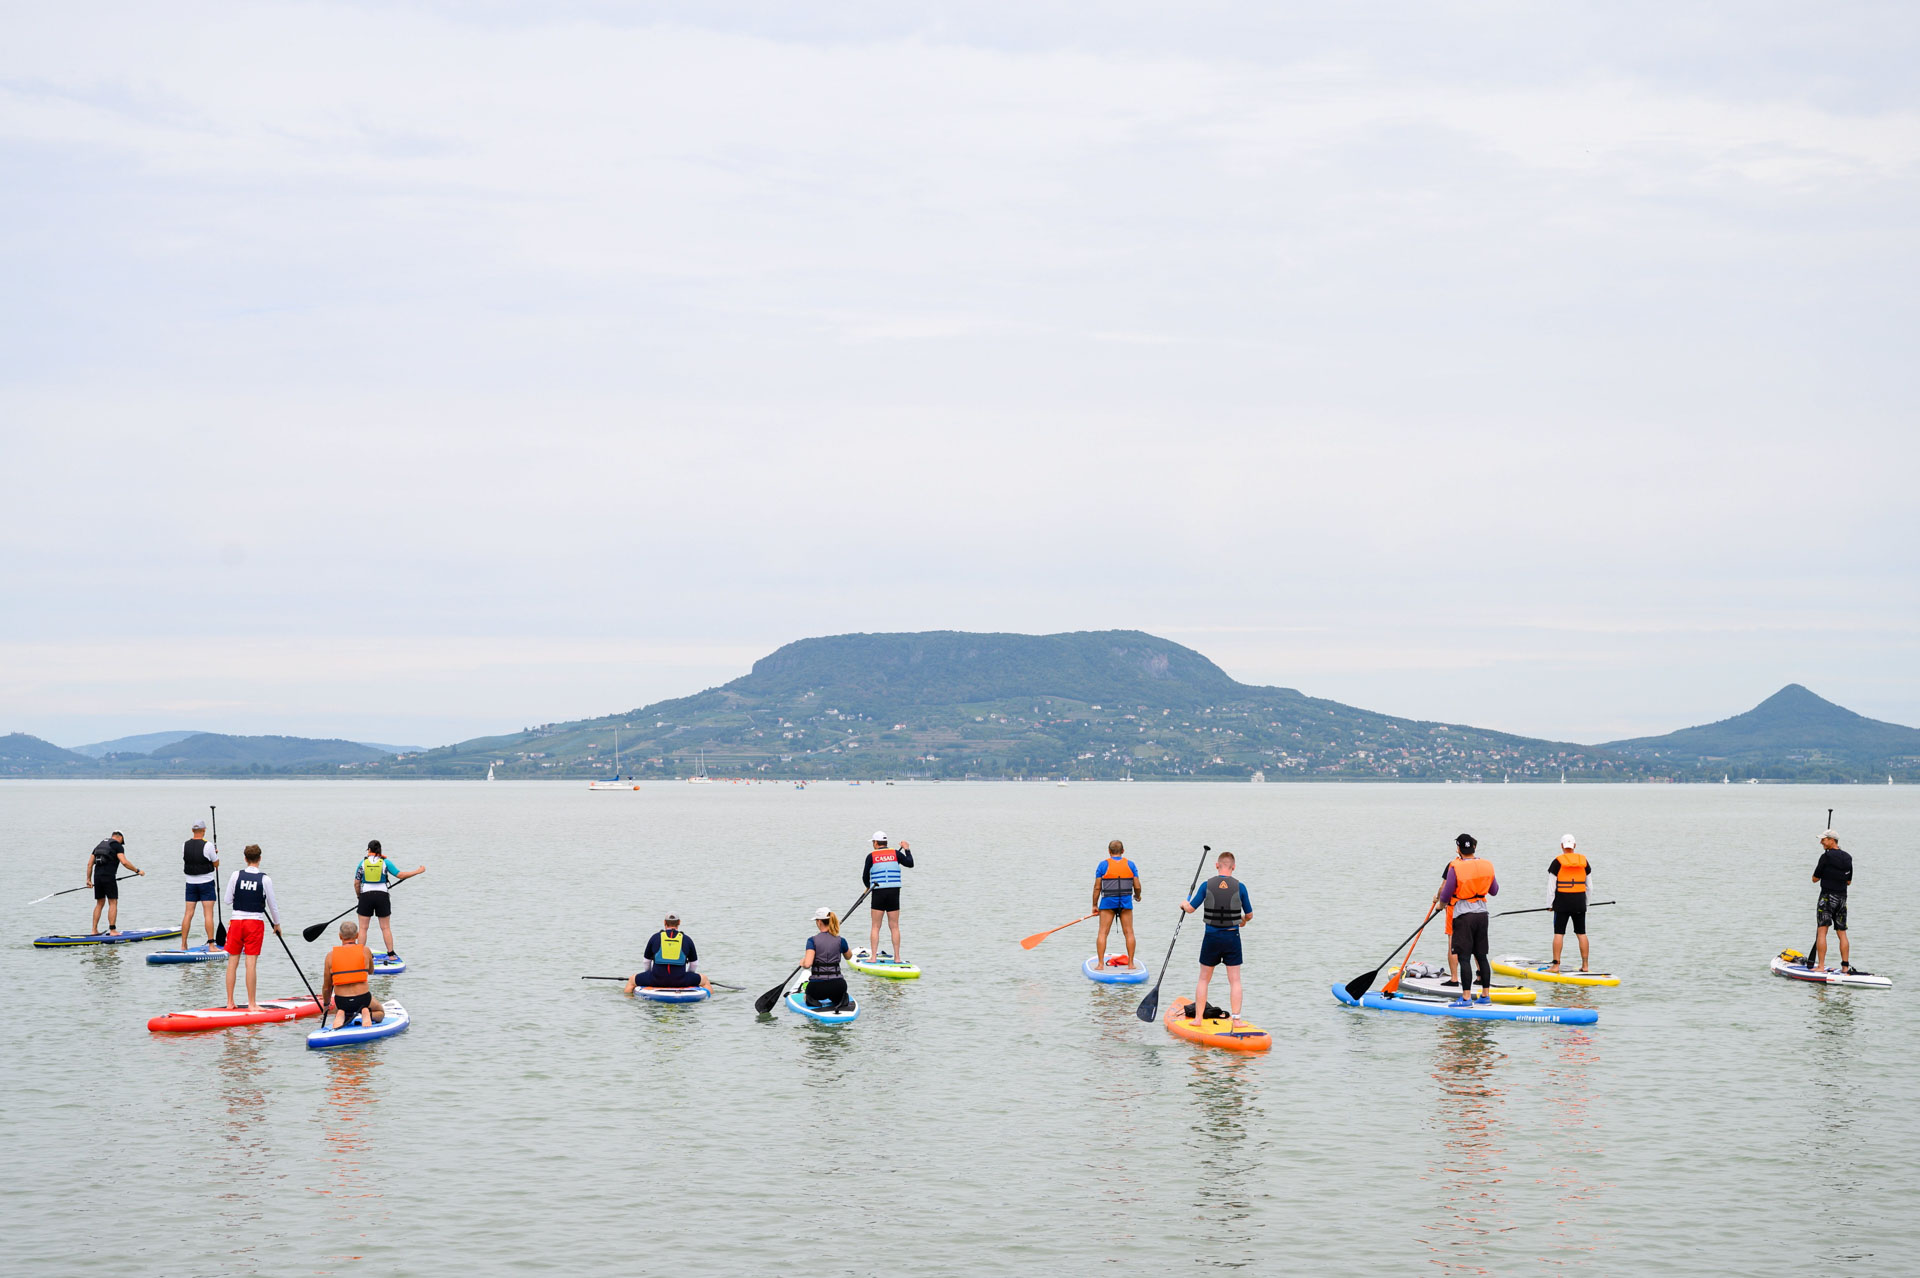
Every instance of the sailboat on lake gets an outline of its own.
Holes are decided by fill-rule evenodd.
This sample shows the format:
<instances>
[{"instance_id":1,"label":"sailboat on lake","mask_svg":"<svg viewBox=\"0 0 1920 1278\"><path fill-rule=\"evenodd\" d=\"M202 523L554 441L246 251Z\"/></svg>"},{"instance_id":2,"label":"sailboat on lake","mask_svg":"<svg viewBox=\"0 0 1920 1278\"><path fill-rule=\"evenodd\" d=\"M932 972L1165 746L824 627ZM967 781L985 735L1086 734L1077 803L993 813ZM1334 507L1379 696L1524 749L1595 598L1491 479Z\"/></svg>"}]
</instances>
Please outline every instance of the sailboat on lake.
<instances>
[{"instance_id":1,"label":"sailboat on lake","mask_svg":"<svg viewBox=\"0 0 1920 1278\"><path fill-rule=\"evenodd\" d=\"M688 779L689 784L711 784L711 779L707 774L704 765L704 750L698 752L696 768L696 774Z\"/></svg>"},{"instance_id":2,"label":"sailboat on lake","mask_svg":"<svg viewBox=\"0 0 1920 1278\"><path fill-rule=\"evenodd\" d=\"M598 791L639 790L638 782L630 778L622 779L619 770L620 764L619 737L617 727L615 731L615 776L610 780L593 779L589 783L589 789Z\"/></svg>"}]
</instances>

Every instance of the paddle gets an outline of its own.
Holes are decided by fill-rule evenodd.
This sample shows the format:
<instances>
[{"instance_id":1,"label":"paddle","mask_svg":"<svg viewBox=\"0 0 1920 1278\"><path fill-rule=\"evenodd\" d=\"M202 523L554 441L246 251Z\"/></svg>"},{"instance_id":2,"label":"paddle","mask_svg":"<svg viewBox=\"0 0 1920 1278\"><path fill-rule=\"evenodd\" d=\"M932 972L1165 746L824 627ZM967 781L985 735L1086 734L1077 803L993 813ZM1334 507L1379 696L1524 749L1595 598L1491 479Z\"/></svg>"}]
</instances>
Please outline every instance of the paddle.
<instances>
[{"instance_id":1,"label":"paddle","mask_svg":"<svg viewBox=\"0 0 1920 1278\"><path fill-rule=\"evenodd\" d=\"M1811 942L1804 958L1805 965L1810 971L1817 970L1816 963L1816 950L1819 938L1818 927L1816 933L1815 939ZM1832 829L1833 808L1829 808L1826 829Z\"/></svg>"},{"instance_id":2,"label":"paddle","mask_svg":"<svg viewBox=\"0 0 1920 1278\"><path fill-rule=\"evenodd\" d=\"M1031 950L1049 936L1056 932L1075 925L1080 922L1096 917L1097 911L1049 930L1034 934L1024 939L1020 943L1023 949Z\"/></svg>"},{"instance_id":3,"label":"paddle","mask_svg":"<svg viewBox=\"0 0 1920 1278\"><path fill-rule=\"evenodd\" d=\"M1493 917L1501 917L1539 912L1548 912L1557 907L1550 906L1499 912ZM1611 900L1604 902L1591 902L1587 908L1597 908L1601 906L1616 904L1617 900Z\"/></svg>"},{"instance_id":4,"label":"paddle","mask_svg":"<svg viewBox=\"0 0 1920 1278\"><path fill-rule=\"evenodd\" d=\"M1423 922L1422 928L1416 933L1412 943L1408 948L1399 968L1393 976L1389 977L1381 992L1390 997L1395 995L1402 979L1411 962L1411 957L1417 948L1418 942L1426 924Z\"/></svg>"},{"instance_id":5,"label":"paddle","mask_svg":"<svg viewBox=\"0 0 1920 1278\"><path fill-rule=\"evenodd\" d=\"M1375 969L1359 976L1347 983L1345 988L1352 998L1358 1001L1371 989L1380 969L1385 967L1402 948L1417 937L1431 919L1437 915L1441 907L1435 906L1423 920L1421 925L1394 947L1385 960Z\"/></svg>"},{"instance_id":6,"label":"paddle","mask_svg":"<svg viewBox=\"0 0 1920 1278\"><path fill-rule=\"evenodd\" d=\"M304 941L310 943L317 939L327 926L357 910L358 902L357 897L355 904L331 919L309 926L302 931ZM395 881L388 890L396 889L408 880L402 878ZM367 943L368 937L362 937L362 944Z\"/></svg>"},{"instance_id":7,"label":"paddle","mask_svg":"<svg viewBox=\"0 0 1920 1278\"><path fill-rule=\"evenodd\" d=\"M322 1014L324 1027L326 1016L326 1010L319 997L312 987L298 961L293 954L277 925L272 925L272 929L276 937L280 942L287 956L301 978L310 995Z\"/></svg>"},{"instance_id":8,"label":"paddle","mask_svg":"<svg viewBox=\"0 0 1920 1278\"><path fill-rule=\"evenodd\" d=\"M213 942L216 946L225 947L227 931L220 898L218 870L216 861L215 881L215 901L218 926ZM217 832L217 808L210 804L210 813L212 821L212 832L215 852L217 857L219 848Z\"/></svg>"},{"instance_id":9,"label":"paddle","mask_svg":"<svg viewBox=\"0 0 1920 1278\"><path fill-rule=\"evenodd\" d=\"M1184 921L1187 912L1183 910L1178 921L1165 958L1153 988L1136 1009L1136 1015L1140 1020L1150 1023L1155 1020L1161 983L1164 979L1167 965L1170 961L1180 928ZM1198 864L1187 894L1180 899L1183 904L1191 897L1205 866L1206 859L1211 850L1209 845L1203 845L1203 853ZM1196 1009L1196 1014L1203 1009Z\"/></svg>"},{"instance_id":10,"label":"paddle","mask_svg":"<svg viewBox=\"0 0 1920 1278\"><path fill-rule=\"evenodd\" d=\"M776 1002L784 992L788 983L800 970L801 964L797 966L776 986L755 1000L754 1006L756 1013L763 1015L769 1013ZM864 890L853 906L840 916L846 918L866 900L871 891L870 887Z\"/></svg>"},{"instance_id":11,"label":"paddle","mask_svg":"<svg viewBox=\"0 0 1920 1278\"><path fill-rule=\"evenodd\" d=\"M58 896L91 889L92 884L86 884L79 887L64 890L49 894L28 903L29 905L40 903ZM122 882L139 875L131 875L117 876L114 882Z\"/></svg>"},{"instance_id":12,"label":"paddle","mask_svg":"<svg viewBox=\"0 0 1920 1278\"><path fill-rule=\"evenodd\" d=\"M583 976L579 978L585 980L624 982L631 978L623 976ZM743 992L743 987L734 986L710 981L711 988L733 992Z\"/></svg>"}]
</instances>

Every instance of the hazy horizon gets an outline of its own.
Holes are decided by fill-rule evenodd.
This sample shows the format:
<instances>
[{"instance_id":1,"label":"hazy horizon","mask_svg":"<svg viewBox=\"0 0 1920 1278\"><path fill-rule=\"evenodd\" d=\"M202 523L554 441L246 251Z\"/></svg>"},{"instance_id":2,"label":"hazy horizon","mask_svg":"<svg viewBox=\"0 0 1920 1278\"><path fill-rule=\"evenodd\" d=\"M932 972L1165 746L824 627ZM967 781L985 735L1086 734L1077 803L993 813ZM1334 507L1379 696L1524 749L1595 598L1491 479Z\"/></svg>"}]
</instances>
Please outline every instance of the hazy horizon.
<instances>
[{"instance_id":1,"label":"hazy horizon","mask_svg":"<svg viewBox=\"0 0 1920 1278\"><path fill-rule=\"evenodd\" d=\"M180 727L429 744L630 708L725 682L792 638L857 631L1141 629L1196 648L1235 676L1383 712L1591 743L1726 719L1794 681L1870 718L1920 724L1914 240L1920 180L1920 13L1875 6L1279 6L750 4L251 4L14 6L0 42L0 469L12 479L0 527L0 726L70 745Z\"/></svg>"}]
</instances>

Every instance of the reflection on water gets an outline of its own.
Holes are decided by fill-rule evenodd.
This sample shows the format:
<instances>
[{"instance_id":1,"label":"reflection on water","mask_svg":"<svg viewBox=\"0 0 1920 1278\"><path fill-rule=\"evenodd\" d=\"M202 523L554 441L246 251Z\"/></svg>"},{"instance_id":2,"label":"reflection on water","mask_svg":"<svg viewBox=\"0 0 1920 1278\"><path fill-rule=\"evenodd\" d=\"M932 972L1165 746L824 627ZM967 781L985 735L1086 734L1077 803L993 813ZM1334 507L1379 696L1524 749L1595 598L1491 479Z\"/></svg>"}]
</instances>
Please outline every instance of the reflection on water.
<instances>
[{"instance_id":1,"label":"reflection on water","mask_svg":"<svg viewBox=\"0 0 1920 1278\"><path fill-rule=\"evenodd\" d=\"M1862 1136L1856 1129L1864 1110L1870 1117L1873 1094L1859 1087L1854 1076L1859 991L1813 985L1809 992L1813 1001L1809 1020L1805 1078L1810 1097L1809 1153L1804 1165L1818 1183L1849 1182L1848 1169L1856 1165ZM1859 1229L1865 1223L1842 1195L1835 1195L1827 1208L1813 1217L1824 1236L1818 1240L1818 1257L1829 1264L1856 1264L1872 1261L1874 1252L1860 1245Z\"/></svg>"},{"instance_id":2,"label":"reflection on water","mask_svg":"<svg viewBox=\"0 0 1920 1278\"><path fill-rule=\"evenodd\" d=\"M1193 1051L1187 1089L1198 1113L1186 1141L1200 1173L1193 1205L1196 1236L1206 1239L1206 1263L1219 1267L1242 1268L1254 1264L1256 1200L1266 1197L1259 1187L1267 1141L1255 1135L1264 1125L1264 1117L1256 1101L1259 1061L1243 1054L1214 1051Z\"/></svg>"},{"instance_id":3,"label":"reflection on water","mask_svg":"<svg viewBox=\"0 0 1920 1278\"><path fill-rule=\"evenodd\" d=\"M1487 1274L1488 1244L1494 1236L1513 1228L1501 1189L1506 1168L1502 1130L1505 1096L1497 1074L1506 1057L1497 1047L1489 1022L1448 1021L1437 1035L1433 1078L1438 1087L1431 1123L1441 1135L1440 1162L1430 1163L1425 1178L1440 1183L1439 1214L1420 1229L1434 1262L1444 1268Z\"/></svg>"},{"instance_id":4,"label":"reflection on water","mask_svg":"<svg viewBox=\"0 0 1920 1278\"><path fill-rule=\"evenodd\" d=\"M257 1260L256 1252L266 1214L261 1210L263 1179L279 1180L284 1176L271 1143L263 1134L268 1128L269 1090L265 1084L266 1046L265 1033L277 1027L255 1027L219 1030L220 1048L215 1077L224 1116L220 1123L230 1163L221 1176L227 1186L218 1196L224 1201L218 1213L219 1226L231 1248L229 1255Z\"/></svg>"},{"instance_id":5,"label":"reflection on water","mask_svg":"<svg viewBox=\"0 0 1920 1278\"><path fill-rule=\"evenodd\" d=\"M1538 1072L1538 1080L1550 1110L1546 1144L1540 1158L1550 1169L1559 1206L1553 1232L1559 1252L1595 1254L1604 1240L1594 1223L1600 1193L1612 1186L1589 1182L1587 1169L1605 1154L1593 1110L1595 1099L1593 1072L1600 1064L1600 1039L1585 1027L1570 1027L1548 1040L1549 1063ZM1588 991L1580 990L1578 996L1559 1000L1562 1005L1590 1006Z\"/></svg>"},{"instance_id":6,"label":"reflection on water","mask_svg":"<svg viewBox=\"0 0 1920 1278\"><path fill-rule=\"evenodd\" d=\"M378 1098L375 1076L382 1056L379 1051L350 1047L324 1052L326 1079L320 1119L324 1135L325 1178L311 1189L328 1197L331 1207L329 1239L349 1250L333 1253L336 1260L356 1260L362 1258L354 1246L383 1231L390 1217L382 1205L380 1174L373 1165Z\"/></svg>"}]
</instances>

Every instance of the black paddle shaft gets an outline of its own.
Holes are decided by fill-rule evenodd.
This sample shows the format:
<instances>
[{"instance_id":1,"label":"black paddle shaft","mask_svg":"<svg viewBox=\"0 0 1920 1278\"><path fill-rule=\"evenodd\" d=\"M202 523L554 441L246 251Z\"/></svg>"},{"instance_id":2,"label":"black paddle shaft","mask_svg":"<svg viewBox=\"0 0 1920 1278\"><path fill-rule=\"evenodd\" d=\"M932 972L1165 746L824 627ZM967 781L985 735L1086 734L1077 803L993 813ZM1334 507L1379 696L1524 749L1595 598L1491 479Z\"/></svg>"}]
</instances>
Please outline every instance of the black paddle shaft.
<instances>
[{"instance_id":1,"label":"black paddle shaft","mask_svg":"<svg viewBox=\"0 0 1920 1278\"><path fill-rule=\"evenodd\" d=\"M287 956L302 979L303 983L316 1005L324 1014L325 1010L318 995L314 991L299 962L292 952L277 924L269 918L269 923Z\"/></svg>"},{"instance_id":2,"label":"black paddle shaft","mask_svg":"<svg viewBox=\"0 0 1920 1278\"><path fill-rule=\"evenodd\" d=\"M756 999L754 1006L757 1014L764 1015L770 1012L776 1002L786 990L787 985L800 970L801 965L797 965L778 985ZM841 915L843 921L851 915L870 894L872 887L868 887L848 910Z\"/></svg>"},{"instance_id":3,"label":"black paddle shaft","mask_svg":"<svg viewBox=\"0 0 1920 1278\"><path fill-rule=\"evenodd\" d=\"M226 942L226 928L220 896L220 882L217 863L214 879L217 928L213 943L218 946L224 946ZM216 855L219 848L217 829L217 807L210 804L210 814L212 825L212 834Z\"/></svg>"},{"instance_id":4,"label":"black paddle shaft","mask_svg":"<svg viewBox=\"0 0 1920 1278\"><path fill-rule=\"evenodd\" d=\"M1551 906L1500 912L1493 917L1505 917L1515 915L1551 911L1557 907ZM1616 904L1616 899L1603 902L1593 902L1586 908L1597 908L1601 906Z\"/></svg>"},{"instance_id":5,"label":"black paddle shaft","mask_svg":"<svg viewBox=\"0 0 1920 1278\"><path fill-rule=\"evenodd\" d=\"M303 938L307 943L311 943L318 938L324 929L332 923L358 910L357 895L355 904L331 919L307 927L302 931ZM404 878L399 878L391 886L392 890L408 881ZM361 940L363 944L369 939L363 936Z\"/></svg>"},{"instance_id":6,"label":"black paddle shaft","mask_svg":"<svg viewBox=\"0 0 1920 1278\"><path fill-rule=\"evenodd\" d=\"M1153 988L1136 1009L1136 1016L1144 1022L1150 1023L1155 1019L1161 983L1175 946L1180 928L1188 911L1182 910L1161 969ZM1182 899L1183 906L1191 896L1205 867L1207 856L1211 851L1210 845L1203 845L1203 853L1198 864L1187 894ZM1205 1009L1195 1009L1197 1013Z\"/></svg>"},{"instance_id":7,"label":"black paddle shaft","mask_svg":"<svg viewBox=\"0 0 1920 1278\"><path fill-rule=\"evenodd\" d=\"M1442 907L1436 905L1417 928L1408 934L1375 969L1362 975L1347 983L1346 988L1349 994L1356 1000L1364 996L1377 978L1379 970L1391 962L1395 955L1418 935Z\"/></svg>"}]
</instances>

